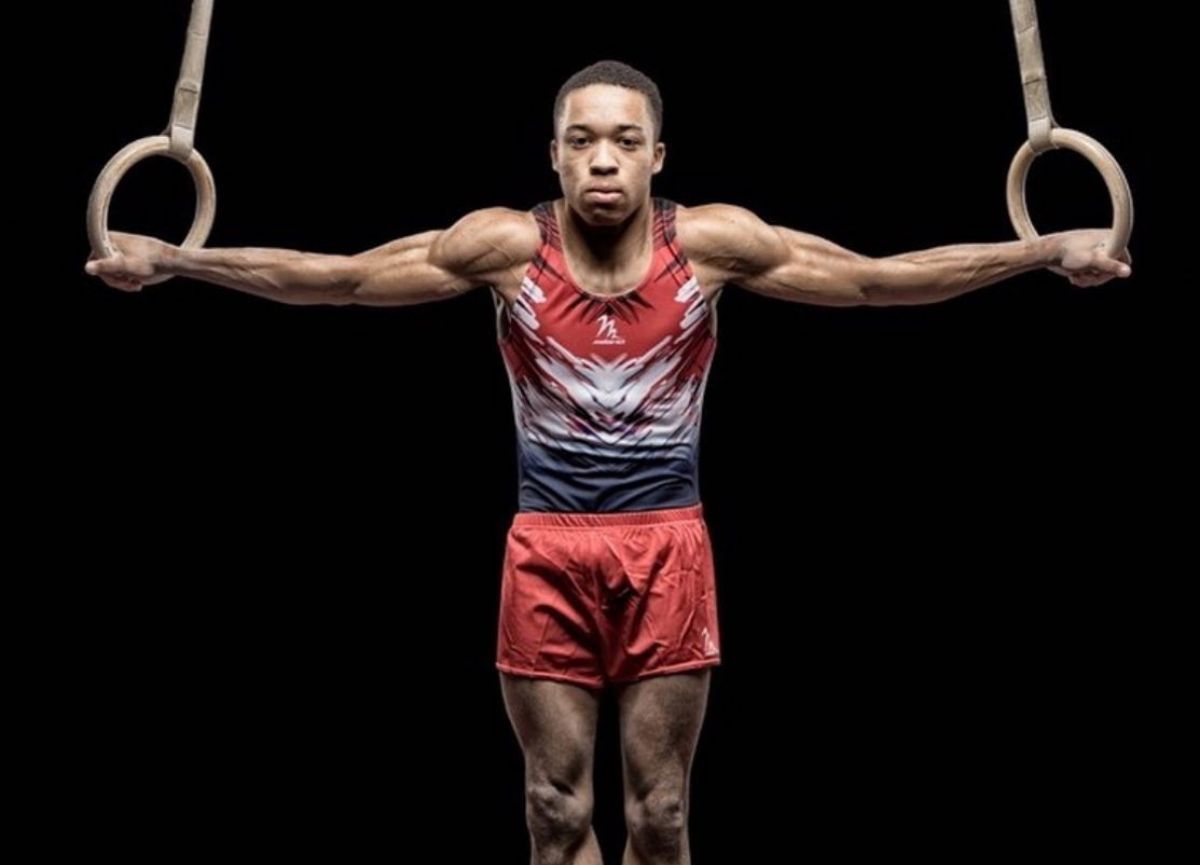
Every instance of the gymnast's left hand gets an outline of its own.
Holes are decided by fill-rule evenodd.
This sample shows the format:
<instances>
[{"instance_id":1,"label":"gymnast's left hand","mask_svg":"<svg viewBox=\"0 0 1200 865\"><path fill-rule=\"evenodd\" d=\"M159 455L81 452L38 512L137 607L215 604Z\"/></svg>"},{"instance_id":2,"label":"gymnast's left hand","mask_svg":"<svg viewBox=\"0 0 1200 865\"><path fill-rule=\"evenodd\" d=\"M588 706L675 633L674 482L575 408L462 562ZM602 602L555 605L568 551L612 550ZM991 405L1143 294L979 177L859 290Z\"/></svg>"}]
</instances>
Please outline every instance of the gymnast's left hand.
<instances>
[{"instance_id":1,"label":"gymnast's left hand","mask_svg":"<svg viewBox=\"0 0 1200 865\"><path fill-rule=\"evenodd\" d=\"M1110 257L1105 250L1111 231L1104 229L1087 229L1060 232L1052 236L1057 242L1052 263L1047 266L1053 272L1066 276L1072 284L1078 287L1090 287L1100 285L1114 278L1128 278L1131 274L1131 257L1127 248L1116 257Z\"/></svg>"}]
</instances>

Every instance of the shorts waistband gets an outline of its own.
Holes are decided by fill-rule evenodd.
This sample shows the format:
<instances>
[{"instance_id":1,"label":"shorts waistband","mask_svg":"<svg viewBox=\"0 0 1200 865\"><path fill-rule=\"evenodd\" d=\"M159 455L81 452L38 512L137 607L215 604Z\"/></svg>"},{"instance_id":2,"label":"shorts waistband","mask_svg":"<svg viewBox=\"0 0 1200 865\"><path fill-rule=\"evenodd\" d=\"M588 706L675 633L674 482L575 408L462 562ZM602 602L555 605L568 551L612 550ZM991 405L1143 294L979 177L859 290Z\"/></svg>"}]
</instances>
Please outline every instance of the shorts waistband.
<instances>
[{"instance_id":1,"label":"shorts waistband","mask_svg":"<svg viewBox=\"0 0 1200 865\"><path fill-rule=\"evenodd\" d=\"M526 526L561 527L634 526L693 520L701 518L703 513L702 502L690 506L641 511L604 512L600 513L576 512L516 512L513 518L513 525Z\"/></svg>"}]
</instances>

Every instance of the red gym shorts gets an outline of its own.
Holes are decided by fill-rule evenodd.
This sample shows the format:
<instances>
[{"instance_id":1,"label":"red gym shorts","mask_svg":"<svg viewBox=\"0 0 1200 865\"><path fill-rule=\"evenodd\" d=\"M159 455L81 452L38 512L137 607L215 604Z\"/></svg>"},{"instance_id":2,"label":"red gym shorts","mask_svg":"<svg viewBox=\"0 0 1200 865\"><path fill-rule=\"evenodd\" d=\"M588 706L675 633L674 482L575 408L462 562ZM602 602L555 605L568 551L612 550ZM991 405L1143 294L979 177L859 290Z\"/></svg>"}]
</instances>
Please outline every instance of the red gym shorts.
<instances>
[{"instance_id":1,"label":"red gym shorts","mask_svg":"<svg viewBox=\"0 0 1200 865\"><path fill-rule=\"evenodd\" d=\"M501 583L496 667L505 673L558 680L598 689L609 683L631 682L647 676L720 665L720 646L712 549L701 503L687 507L644 511L601 513L555 512L516 512L507 536Z\"/></svg>"}]
</instances>

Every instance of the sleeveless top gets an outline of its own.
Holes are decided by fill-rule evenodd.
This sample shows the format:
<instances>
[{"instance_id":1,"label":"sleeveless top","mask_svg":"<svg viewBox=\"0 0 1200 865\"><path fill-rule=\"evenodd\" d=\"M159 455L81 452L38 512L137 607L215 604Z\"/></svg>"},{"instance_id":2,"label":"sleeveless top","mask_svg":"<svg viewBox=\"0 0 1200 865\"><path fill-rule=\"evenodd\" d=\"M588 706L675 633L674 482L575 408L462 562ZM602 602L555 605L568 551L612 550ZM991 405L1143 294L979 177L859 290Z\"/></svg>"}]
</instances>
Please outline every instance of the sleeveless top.
<instances>
[{"instance_id":1,"label":"sleeveless top","mask_svg":"<svg viewBox=\"0 0 1200 865\"><path fill-rule=\"evenodd\" d=\"M585 292L570 275L552 202L543 202L532 208L541 234L541 246L526 269L518 298L510 305L496 290L498 341L511 384L516 433L520 511L610 512L680 507L699 503L698 465L702 402L716 343L716 317L675 237L675 202L654 196L651 200L653 223L653 257L644 279L631 291L608 297Z\"/></svg>"}]
</instances>

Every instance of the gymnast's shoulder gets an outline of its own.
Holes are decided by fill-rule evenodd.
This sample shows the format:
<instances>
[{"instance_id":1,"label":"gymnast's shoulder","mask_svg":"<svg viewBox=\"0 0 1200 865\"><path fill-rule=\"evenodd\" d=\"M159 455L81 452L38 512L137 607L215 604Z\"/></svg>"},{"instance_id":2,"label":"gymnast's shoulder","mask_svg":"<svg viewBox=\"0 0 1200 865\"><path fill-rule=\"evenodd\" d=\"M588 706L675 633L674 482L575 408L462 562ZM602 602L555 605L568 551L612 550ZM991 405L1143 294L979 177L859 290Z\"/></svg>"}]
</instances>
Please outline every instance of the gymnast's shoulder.
<instances>
[{"instance_id":1,"label":"gymnast's shoulder","mask_svg":"<svg viewBox=\"0 0 1200 865\"><path fill-rule=\"evenodd\" d=\"M780 236L775 227L768 224L747 207L726 203L715 203L687 206L677 203L675 211L676 237L681 248L691 260L717 266L723 266L731 271L727 276L732 277L739 264L749 257L754 257L761 251L777 252L781 245Z\"/></svg>"},{"instance_id":2,"label":"gymnast's shoulder","mask_svg":"<svg viewBox=\"0 0 1200 865\"><path fill-rule=\"evenodd\" d=\"M441 266L459 273L479 273L523 265L532 260L540 246L540 233L535 216L530 212L503 206L491 206L478 209L465 214L442 232L434 244L433 255Z\"/></svg>"}]
</instances>

